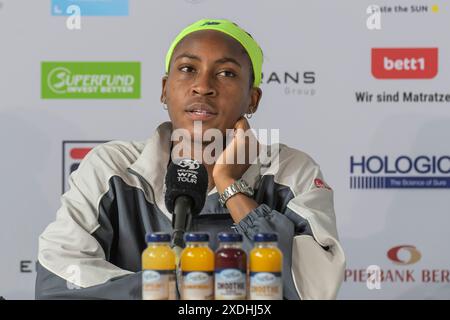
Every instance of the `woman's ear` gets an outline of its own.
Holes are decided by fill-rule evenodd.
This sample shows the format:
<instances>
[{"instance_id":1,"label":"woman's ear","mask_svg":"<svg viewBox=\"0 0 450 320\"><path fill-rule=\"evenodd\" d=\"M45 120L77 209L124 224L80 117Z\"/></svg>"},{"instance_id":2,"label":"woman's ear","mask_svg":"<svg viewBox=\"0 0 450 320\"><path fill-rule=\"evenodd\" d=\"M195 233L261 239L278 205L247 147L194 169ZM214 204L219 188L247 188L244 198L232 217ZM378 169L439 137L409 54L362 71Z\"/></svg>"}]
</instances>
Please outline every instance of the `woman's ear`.
<instances>
[{"instance_id":1,"label":"woman's ear","mask_svg":"<svg viewBox=\"0 0 450 320\"><path fill-rule=\"evenodd\" d=\"M167 98L166 93L166 88L168 76L166 75L165 74L162 78L162 88L161 95L160 99L162 104L166 103Z\"/></svg>"},{"instance_id":2,"label":"woman's ear","mask_svg":"<svg viewBox=\"0 0 450 320\"><path fill-rule=\"evenodd\" d=\"M247 110L247 113L253 114L254 113L257 111L259 104L260 101L262 97L262 90L258 87L253 87L251 90L251 99L250 104Z\"/></svg>"}]
</instances>

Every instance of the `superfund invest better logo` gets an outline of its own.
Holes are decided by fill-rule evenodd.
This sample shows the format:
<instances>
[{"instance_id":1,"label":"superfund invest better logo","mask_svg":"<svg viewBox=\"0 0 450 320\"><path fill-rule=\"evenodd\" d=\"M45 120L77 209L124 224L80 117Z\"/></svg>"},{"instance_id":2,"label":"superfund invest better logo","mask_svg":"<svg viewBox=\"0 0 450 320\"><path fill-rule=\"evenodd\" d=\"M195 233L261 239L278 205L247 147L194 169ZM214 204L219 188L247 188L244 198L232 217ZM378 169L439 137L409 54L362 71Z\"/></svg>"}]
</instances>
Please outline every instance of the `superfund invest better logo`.
<instances>
[{"instance_id":1,"label":"superfund invest better logo","mask_svg":"<svg viewBox=\"0 0 450 320\"><path fill-rule=\"evenodd\" d=\"M140 62L42 62L41 67L41 94L43 99L136 99L140 98Z\"/></svg>"}]
</instances>

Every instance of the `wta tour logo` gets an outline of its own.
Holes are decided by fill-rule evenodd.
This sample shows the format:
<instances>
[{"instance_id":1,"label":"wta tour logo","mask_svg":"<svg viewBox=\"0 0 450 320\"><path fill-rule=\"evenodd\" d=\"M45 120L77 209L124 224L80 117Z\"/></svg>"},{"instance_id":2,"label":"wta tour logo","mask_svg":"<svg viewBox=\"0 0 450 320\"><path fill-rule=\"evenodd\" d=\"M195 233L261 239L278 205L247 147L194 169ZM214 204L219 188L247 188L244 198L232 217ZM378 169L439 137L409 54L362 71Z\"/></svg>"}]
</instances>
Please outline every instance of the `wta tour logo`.
<instances>
[{"instance_id":1,"label":"wta tour logo","mask_svg":"<svg viewBox=\"0 0 450 320\"><path fill-rule=\"evenodd\" d=\"M42 62L41 67L41 95L43 99L140 99L140 62Z\"/></svg>"},{"instance_id":2,"label":"wta tour logo","mask_svg":"<svg viewBox=\"0 0 450 320\"><path fill-rule=\"evenodd\" d=\"M385 155L385 156L372 155L370 156L350 156L350 189L427 189L450 188L450 156L446 155L439 156L435 155L431 156L423 155L412 157L405 155L394 157Z\"/></svg>"},{"instance_id":3,"label":"wta tour logo","mask_svg":"<svg viewBox=\"0 0 450 320\"><path fill-rule=\"evenodd\" d=\"M62 166L63 170L62 177L63 177L62 184L62 194L69 190L69 185L68 183L70 174L76 170L77 170L81 162L90 151L95 147L100 144L107 142L108 141L63 141L63 162Z\"/></svg>"}]
</instances>

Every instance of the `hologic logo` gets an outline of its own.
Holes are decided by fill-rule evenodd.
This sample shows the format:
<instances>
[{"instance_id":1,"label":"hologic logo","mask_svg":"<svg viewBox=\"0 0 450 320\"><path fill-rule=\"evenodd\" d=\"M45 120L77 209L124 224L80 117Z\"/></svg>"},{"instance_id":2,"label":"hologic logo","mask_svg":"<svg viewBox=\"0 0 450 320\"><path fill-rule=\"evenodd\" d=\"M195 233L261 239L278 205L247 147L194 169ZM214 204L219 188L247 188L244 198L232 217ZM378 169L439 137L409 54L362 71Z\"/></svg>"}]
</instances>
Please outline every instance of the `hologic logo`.
<instances>
[{"instance_id":1,"label":"hologic logo","mask_svg":"<svg viewBox=\"0 0 450 320\"><path fill-rule=\"evenodd\" d=\"M41 93L43 99L136 99L140 98L140 63L136 62L43 62L41 66Z\"/></svg>"},{"instance_id":2,"label":"hologic logo","mask_svg":"<svg viewBox=\"0 0 450 320\"><path fill-rule=\"evenodd\" d=\"M409 245L402 245L391 248L387 253L387 256L390 260L396 264L401 265L408 265L413 264L417 262L421 259L421 253L417 250L415 246ZM406 252L406 257L404 256L405 254Z\"/></svg>"},{"instance_id":3,"label":"hologic logo","mask_svg":"<svg viewBox=\"0 0 450 320\"><path fill-rule=\"evenodd\" d=\"M438 70L438 48L372 48L372 61L371 65L372 75L378 79L430 79L436 77Z\"/></svg>"},{"instance_id":4,"label":"hologic logo","mask_svg":"<svg viewBox=\"0 0 450 320\"><path fill-rule=\"evenodd\" d=\"M350 156L350 189L381 189L404 188L450 188L450 156L445 155L441 156L432 155L434 156L421 155L413 157L403 155L395 157L373 155L369 156Z\"/></svg>"}]
</instances>

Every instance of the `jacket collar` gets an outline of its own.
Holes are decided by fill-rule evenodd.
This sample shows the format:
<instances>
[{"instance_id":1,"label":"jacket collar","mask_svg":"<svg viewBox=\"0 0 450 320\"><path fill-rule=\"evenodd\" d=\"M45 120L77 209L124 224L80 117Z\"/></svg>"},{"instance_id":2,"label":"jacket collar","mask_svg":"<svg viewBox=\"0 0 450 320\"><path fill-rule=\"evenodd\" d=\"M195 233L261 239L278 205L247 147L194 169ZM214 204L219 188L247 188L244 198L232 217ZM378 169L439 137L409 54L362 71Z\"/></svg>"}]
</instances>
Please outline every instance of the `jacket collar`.
<instances>
[{"instance_id":1,"label":"jacket collar","mask_svg":"<svg viewBox=\"0 0 450 320\"><path fill-rule=\"evenodd\" d=\"M164 201L164 193L165 189L164 183L168 165L170 160L172 126L172 122L164 122L158 126L153 136L147 141L143 150L138 158L128 169L137 174L149 185L151 190L148 191L155 202L156 205L170 220L172 216L166 209ZM207 213L226 213L229 211L225 208L222 208L218 202L218 196L215 186L209 193L204 208L200 214ZM254 190L261 177L260 174L261 164L257 163L251 165L243 175L242 177Z\"/></svg>"}]
</instances>

